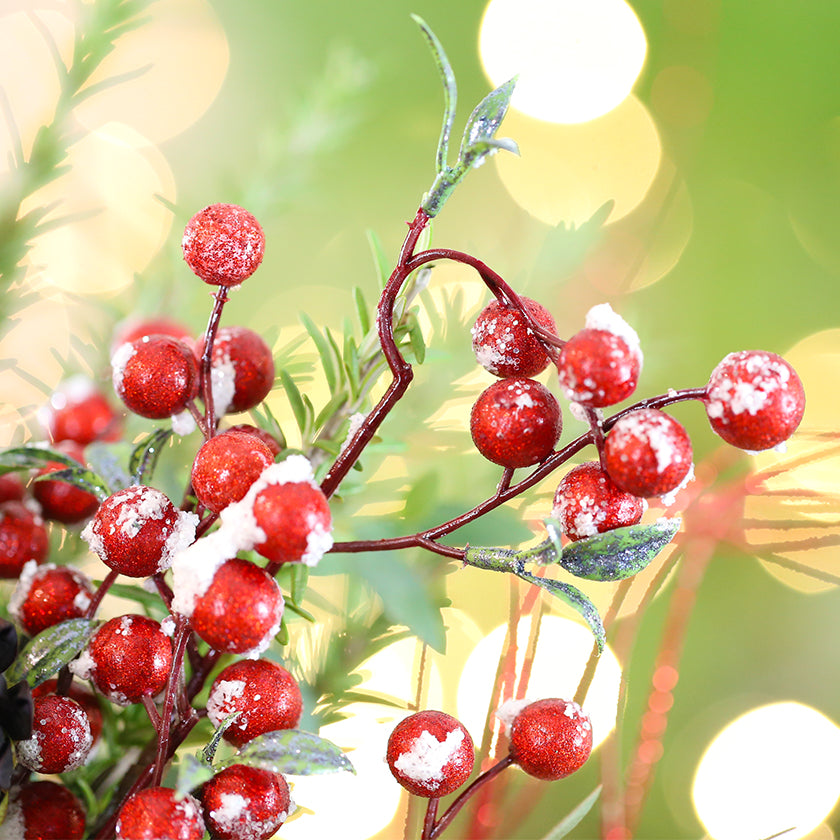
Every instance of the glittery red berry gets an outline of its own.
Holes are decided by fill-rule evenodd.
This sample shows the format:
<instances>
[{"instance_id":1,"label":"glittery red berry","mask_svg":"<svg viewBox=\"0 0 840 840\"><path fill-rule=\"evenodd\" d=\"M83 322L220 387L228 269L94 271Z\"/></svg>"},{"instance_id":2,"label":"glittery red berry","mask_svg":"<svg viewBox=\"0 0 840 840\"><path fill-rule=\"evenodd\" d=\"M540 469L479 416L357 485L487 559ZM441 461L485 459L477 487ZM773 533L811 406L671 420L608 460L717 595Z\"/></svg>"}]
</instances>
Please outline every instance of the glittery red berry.
<instances>
[{"instance_id":1,"label":"glittery red berry","mask_svg":"<svg viewBox=\"0 0 840 840\"><path fill-rule=\"evenodd\" d=\"M494 299L480 313L471 330L473 350L480 365L493 374L500 377L532 377L543 371L549 364L550 358L543 345L527 325L519 312L508 304ZM519 296L523 306L539 326L556 335L556 324L550 313L540 304L530 298Z\"/></svg>"},{"instance_id":2,"label":"glittery red berry","mask_svg":"<svg viewBox=\"0 0 840 840\"><path fill-rule=\"evenodd\" d=\"M289 787L282 775L266 770L239 764L234 764L222 770L201 787L199 794L203 809L205 823L212 836L221 840L268 840L287 819L291 804Z\"/></svg>"},{"instance_id":3,"label":"glittery red berry","mask_svg":"<svg viewBox=\"0 0 840 840\"><path fill-rule=\"evenodd\" d=\"M190 795L178 795L174 789L156 787L143 790L129 797L120 811L116 827L117 840L202 840L205 832L205 827L199 802Z\"/></svg>"},{"instance_id":4,"label":"glittery red berry","mask_svg":"<svg viewBox=\"0 0 840 840\"><path fill-rule=\"evenodd\" d=\"M199 385L198 363L190 347L182 341L169 336L153 335L120 346L111 359L114 389L129 410L140 416L152 419L164 419L183 412L189 402L197 396Z\"/></svg>"},{"instance_id":5,"label":"glittery red berry","mask_svg":"<svg viewBox=\"0 0 840 840\"><path fill-rule=\"evenodd\" d=\"M386 754L387 763L396 780L412 794L427 798L447 796L461 786L471 774L474 763L474 746L471 736L457 719L440 711L427 710L410 715L397 724L389 737Z\"/></svg>"},{"instance_id":6,"label":"glittery red berry","mask_svg":"<svg viewBox=\"0 0 840 840\"><path fill-rule=\"evenodd\" d=\"M42 516L46 519L68 525L74 525L83 522L95 513L100 503L94 494L63 480L44 479L32 483L32 494L41 507ZM64 441L55 448L84 465L85 459L82 447L71 441ZM66 464L58 462L50 462L37 472L38 478L67 468Z\"/></svg>"},{"instance_id":7,"label":"glittery red berry","mask_svg":"<svg viewBox=\"0 0 840 840\"><path fill-rule=\"evenodd\" d=\"M26 494L26 485L17 473L8 473L0 475L0 503L8 501L23 501Z\"/></svg>"},{"instance_id":8,"label":"glittery red berry","mask_svg":"<svg viewBox=\"0 0 840 840\"><path fill-rule=\"evenodd\" d=\"M474 443L483 456L494 463L511 468L526 467L539 463L553 451L562 430L562 420L559 405L553 395L537 381L525 378L507 378L494 383L481 394L472 408L470 428Z\"/></svg>"},{"instance_id":9,"label":"glittery red berry","mask_svg":"<svg viewBox=\"0 0 840 840\"><path fill-rule=\"evenodd\" d=\"M191 471L192 486L198 499L205 507L214 512L219 512L230 504L243 498L251 486L265 469L274 462L272 453L268 446L257 436L245 432L229 430L211 438L203 444L196 454Z\"/></svg>"},{"instance_id":10,"label":"glittery red berry","mask_svg":"<svg viewBox=\"0 0 840 840\"><path fill-rule=\"evenodd\" d=\"M119 706L139 702L144 696L153 697L161 692L166 686L172 661L172 643L157 621L142 615L129 614L111 619L101 626L92 637L86 649L69 667L80 679L90 679L101 693Z\"/></svg>"},{"instance_id":11,"label":"glittery red berry","mask_svg":"<svg viewBox=\"0 0 840 840\"><path fill-rule=\"evenodd\" d=\"M592 749L592 728L589 718L575 702L554 698L549 698L536 701L524 707L513 720L510 732L510 751L516 763L529 775L545 780L554 780L566 777L580 768L587 761Z\"/></svg>"},{"instance_id":12,"label":"glittery red berry","mask_svg":"<svg viewBox=\"0 0 840 840\"><path fill-rule=\"evenodd\" d=\"M109 568L131 577L147 577L166 570L175 554L193 542L198 518L195 514L181 511L158 489L142 485L134 485L113 494L101 504L96 514L81 534L91 548Z\"/></svg>"},{"instance_id":13,"label":"glittery red berry","mask_svg":"<svg viewBox=\"0 0 840 840\"><path fill-rule=\"evenodd\" d=\"M639 522L647 506L645 500L619 489L597 462L588 462L575 467L566 474L558 486L554 497L552 517L560 522L562 532L571 540L577 540L617 528L632 525Z\"/></svg>"},{"instance_id":14,"label":"glittery red berry","mask_svg":"<svg viewBox=\"0 0 840 840\"><path fill-rule=\"evenodd\" d=\"M190 345L193 340L193 333L185 326L164 316L157 316L143 319L130 318L119 324L115 330L111 348L112 355L122 344L134 342L147 336L158 335L164 335L179 339Z\"/></svg>"},{"instance_id":15,"label":"glittery red berry","mask_svg":"<svg viewBox=\"0 0 840 840\"><path fill-rule=\"evenodd\" d=\"M71 440L83 446L98 440L110 441L119 440L122 419L112 407L104 395L90 380L83 376L76 376L63 383L52 395L48 404L38 414L38 418L53 442Z\"/></svg>"},{"instance_id":16,"label":"glittery red berry","mask_svg":"<svg viewBox=\"0 0 840 840\"><path fill-rule=\"evenodd\" d=\"M96 695L75 680L66 694L78 703L86 712L90 725L92 740L95 745L102 733L103 725L103 715ZM53 678L32 689L32 698L41 697L56 693L58 680Z\"/></svg>"},{"instance_id":17,"label":"glittery red berry","mask_svg":"<svg viewBox=\"0 0 840 840\"><path fill-rule=\"evenodd\" d=\"M211 359L211 383L214 402L214 412L218 416L228 413L237 413L249 410L259 405L273 388L275 374L275 367L271 349L257 333L245 327L233 326L219 328L214 341ZM204 337L196 343L196 357L201 358L204 352Z\"/></svg>"},{"instance_id":18,"label":"glittery red berry","mask_svg":"<svg viewBox=\"0 0 840 840\"><path fill-rule=\"evenodd\" d=\"M42 562L47 555L49 546L48 534L41 516L29 509L23 502L13 500L0 503L0 578L13 579L18 578L27 562L33 560L37 563Z\"/></svg>"},{"instance_id":19,"label":"glittery red berry","mask_svg":"<svg viewBox=\"0 0 840 840\"><path fill-rule=\"evenodd\" d=\"M44 780L25 784L10 791L8 807L0 832L0 836L20 840L82 840L85 833L86 820L83 805L70 790L55 782Z\"/></svg>"},{"instance_id":20,"label":"glittery red berry","mask_svg":"<svg viewBox=\"0 0 840 840\"><path fill-rule=\"evenodd\" d=\"M240 558L233 558L222 564L216 572L208 588L196 598L192 621L195 632L214 649L229 653L258 653L265 649L279 630L284 608L283 596L275 580L258 566Z\"/></svg>"},{"instance_id":21,"label":"glittery red berry","mask_svg":"<svg viewBox=\"0 0 840 840\"><path fill-rule=\"evenodd\" d=\"M68 696L49 695L33 698L33 721L32 738L17 743L17 754L19 762L26 768L46 774L62 773L83 766L89 754L93 743L90 724L87 714L81 705Z\"/></svg>"},{"instance_id":22,"label":"glittery red berry","mask_svg":"<svg viewBox=\"0 0 840 840\"><path fill-rule=\"evenodd\" d=\"M17 585L9 600L8 611L18 622L28 635L33 636L45 629L66 620L85 616L95 590L88 577L76 568L51 564L37 565L35 561L29 561L24 567Z\"/></svg>"},{"instance_id":23,"label":"glittery red berry","mask_svg":"<svg viewBox=\"0 0 840 840\"><path fill-rule=\"evenodd\" d=\"M261 226L253 215L239 206L230 204L215 204L207 207L195 215L187 224L182 241L184 259L196 275L209 284L224 286L238 285L246 279L258 268L264 256L265 238Z\"/></svg>"},{"instance_id":24,"label":"glittery red berry","mask_svg":"<svg viewBox=\"0 0 840 840\"><path fill-rule=\"evenodd\" d=\"M273 662L263 659L252 660L248 659L236 662L221 671L212 684L207 701L207 716L216 728L227 718L237 712L241 713L224 732L224 739L235 746L240 747L257 736L268 732L298 727L302 711L302 696L296 681L287 670Z\"/></svg>"},{"instance_id":25,"label":"glittery red berry","mask_svg":"<svg viewBox=\"0 0 840 840\"><path fill-rule=\"evenodd\" d=\"M675 490L689 477L692 466L692 448L688 434L680 423L665 413L654 409L642 409L631 412L617 421L607 436L604 451L605 466L610 477L618 487L634 495L646 498L668 494Z\"/></svg>"},{"instance_id":26,"label":"glittery red berry","mask_svg":"<svg viewBox=\"0 0 840 840\"><path fill-rule=\"evenodd\" d=\"M797 428L803 416L805 407L805 395L802 382L790 364L777 354L761 351L743 351L727 355L712 372L706 391L705 406L713 430L727 442L744 450L757 451L773 448L786 441Z\"/></svg>"},{"instance_id":27,"label":"glittery red berry","mask_svg":"<svg viewBox=\"0 0 840 840\"><path fill-rule=\"evenodd\" d=\"M251 434L257 437L268 446L274 459L284 448L281 444L272 434L265 430L250 424L245 423L232 426L225 431L237 431Z\"/></svg>"}]
</instances>

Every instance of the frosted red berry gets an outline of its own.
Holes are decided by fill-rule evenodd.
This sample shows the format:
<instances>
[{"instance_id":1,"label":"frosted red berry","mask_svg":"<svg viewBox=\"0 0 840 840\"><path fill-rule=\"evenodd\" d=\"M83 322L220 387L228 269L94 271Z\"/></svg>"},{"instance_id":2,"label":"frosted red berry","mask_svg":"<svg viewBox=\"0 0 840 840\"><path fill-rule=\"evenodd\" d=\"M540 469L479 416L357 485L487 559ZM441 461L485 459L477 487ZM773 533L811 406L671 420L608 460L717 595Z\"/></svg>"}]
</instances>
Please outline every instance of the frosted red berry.
<instances>
[{"instance_id":1,"label":"frosted red berry","mask_svg":"<svg viewBox=\"0 0 840 840\"><path fill-rule=\"evenodd\" d=\"M157 316L149 318L130 318L118 325L115 331L111 347L112 355L122 344L134 342L147 336L158 335L169 336L183 341L188 344L192 344L193 336L192 331L182 324L164 316Z\"/></svg>"},{"instance_id":2,"label":"frosted red berry","mask_svg":"<svg viewBox=\"0 0 840 840\"><path fill-rule=\"evenodd\" d=\"M226 413L239 413L258 406L273 388L275 374L275 367L271 349L257 333L245 327L233 326L219 328L214 341L211 357L211 381L215 415L220 416ZM204 352L204 337L197 342L195 352L200 359Z\"/></svg>"},{"instance_id":3,"label":"frosted red berry","mask_svg":"<svg viewBox=\"0 0 840 840\"><path fill-rule=\"evenodd\" d=\"M49 543L47 531L42 518L20 501L11 500L0 503L0 578L11 579L18 578L27 562L33 560L40 564L48 554Z\"/></svg>"},{"instance_id":4,"label":"frosted red berry","mask_svg":"<svg viewBox=\"0 0 840 840\"><path fill-rule=\"evenodd\" d=\"M92 381L83 376L76 376L62 383L52 395L48 404L39 411L38 418L53 442L71 440L83 446L98 440L111 441L118 440L121 431L122 417L113 408L105 396Z\"/></svg>"},{"instance_id":5,"label":"frosted red berry","mask_svg":"<svg viewBox=\"0 0 840 840\"><path fill-rule=\"evenodd\" d=\"M211 438L200 447L193 462L191 477L193 489L200 503L213 512L219 512L233 502L241 500L263 471L274 462L271 450L258 436L241 431L229 430Z\"/></svg>"},{"instance_id":6,"label":"frosted red berry","mask_svg":"<svg viewBox=\"0 0 840 840\"><path fill-rule=\"evenodd\" d=\"M558 486L554 497L552 517L558 521L565 536L572 540L577 540L621 527L633 525L639 522L647 506L644 500L617 487L597 462L588 462L575 467L566 474Z\"/></svg>"},{"instance_id":7,"label":"frosted red berry","mask_svg":"<svg viewBox=\"0 0 840 840\"><path fill-rule=\"evenodd\" d=\"M8 605L9 612L29 636L33 636L45 629L66 620L85 616L94 593L93 586L86 575L74 567L49 564L38 565L32 560L25 565Z\"/></svg>"},{"instance_id":8,"label":"frosted red berry","mask_svg":"<svg viewBox=\"0 0 840 840\"><path fill-rule=\"evenodd\" d=\"M194 216L186 226L182 241L184 259L196 275L210 285L231 286L240 284L258 268L264 256L265 238L261 226L251 213L237 205L220 203L208 206Z\"/></svg>"},{"instance_id":9,"label":"frosted red berry","mask_svg":"<svg viewBox=\"0 0 840 840\"><path fill-rule=\"evenodd\" d=\"M786 441L795 431L802 419L805 408L805 395L802 382L790 364L777 354L760 351L743 351L727 355L717 366L712 373L706 389L705 406L713 430L728 443L745 450L758 451L772 448Z\"/></svg>"},{"instance_id":10,"label":"frosted red berry","mask_svg":"<svg viewBox=\"0 0 840 840\"><path fill-rule=\"evenodd\" d=\"M471 330L473 350L480 365L493 374L500 377L532 377L543 371L549 364L550 358L544 346L527 324L519 311L507 303L494 299L480 313ZM519 296L525 309L539 326L551 333L556 335L556 324L550 313L539 303L529 298Z\"/></svg>"},{"instance_id":11,"label":"frosted red berry","mask_svg":"<svg viewBox=\"0 0 840 840\"><path fill-rule=\"evenodd\" d=\"M510 731L510 752L516 763L529 775L545 780L555 780L566 777L582 767L589 757L593 744L591 723L588 717L575 702L554 698L549 698L536 701L525 706L513 720Z\"/></svg>"},{"instance_id":12,"label":"frosted red berry","mask_svg":"<svg viewBox=\"0 0 840 840\"><path fill-rule=\"evenodd\" d=\"M90 725L92 740L95 745L102 733L103 725L103 715L96 695L76 681L73 681L66 695L76 701L86 712ZM55 694L58 683L57 679L53 678L32 689L32 698Z\"/></svg>"},{"instance_id":13,"label":"frosted red berry","mask_svg":"<svg viewBox=\"0 0 840 840\"><path fill-rule=\"evenodd\" d=\"M283 596L275 580L262 569L251 562L234 557L220 566L206 590L196 598L192 621L194 631L214 649L228 653L247 654L258 653L265 649L279 630L284 608Z\"/></svg>"},{"instance_id":14,"label":"frosted red berry","mask_svg":"<svg viewBox=\"0 0 840 840\"><path fill-rule=\"evenodd\" d=\"M251 424L243 423L229 427L226 431L236 431L251 434L257 437L268 446L273 458L280 454L284 448L275 436L267 431Z\"/></svg>"},{"instance_id":15,"label":"frosted red berry","mask_svg":"<svg viewBox=\"0 0 840 840\"><path fill-rule=\"evenodd\" d=\"M116 837L120 840L202 840L205 832L205 828L200 805L196 799L189 794L177 795L175 790L161 787L155 787L143 790L129 797L121 809L116 826Z\"/></svg>"},{"instance_id":16,"label":"frosted red berry","mask_svg":"<svg viewBox=\"0 0 840 840\"><path fill-rule=\"evenodd\" d=\"M172 643L157 621L142 615L130 614L110 619L98 629L79 658L71 663L70 668L80 679L90 679L101 693L112 702L123 706L138 702L145 696L154 697L166 687L172 662Z\"/></svg>"},{"instance_id":17,"label":"frosted red berry","mask_svg":"<svg viewBox=\"0 0 840 840\"><path fill-rule=\"evenodd\" d=\"M199 798L202 804L205 823L212 835L219 840L268 840L287 819L291 805L291 799L288 785L282 775L266 770L239 764L235 764L223 769L201 787Z\"/></svg>"},{"instance_id":18,"label":"frosted red berry","mask_svg":"<svg viewBox=\"0 0 840 840\"><path fill-rule=\"evenodd\" d=\"M81 534L91 548L109 568L130 577L147 577L168 569L173 556L194 541L198 516L178 510L167 496L157 489L142 485L134 485L113 494L101 504L94 517Z\"/></svg>"},{"instance_id":19,"label":"frosted red berry","mask_svg":"<svg viewBox=\"0 0 840 840\"><path fill-rule=\"evenodd\" d=\"M93 742L89 719L82 706L70 697L54 695L33 698L33 725L31 738L17 743L17 754L19 762L28 769L45 774L61 773L78 768L84 764L90 752Z\"/></svg>"},{"instance_id":20,"label":"frosted red berry","mask_svg":"<svg viewBox=\"0 0 840 840\"><path fill-rule=\"evenodd\" d=\"M8 473L0 475L0 503L8 501L23 501L26 494L26 487L20 476L16 473Z\"/></svg>"},{"instance_id":21,"label":"frosted red berry","mask_svg":"<svg viewBox=\"0 0 840 840\"><path fill-rule=\"evenodd\" d=\"M692 449L690 439L683 426L669 415L654 409L641 409L627 414L617 421L607 436L604 448L605 466L610 477L618 487L634 495L646 498L668 494L675 490L689 477L692 466Z\"/></svg>"},{"instance_id":22,"label":"frosted red berry","mask_svg":"<svg viewBox=\"0 0 840 840\"><path fill-rule=\"evenodd\" d=\"M247 659L232 664L221 671L212 684L207 701L207 716L216 728L227 718L237 712L241 713L224 732L224 739L238 747L267 732L296 728L300 721L303 706L301 693L296 681L284 667L265 659Z\"/></svg>"},{"instance_id":23,"label":"frosted red berry","mask_svg":"<svg viewBox=\"0 0 840 840\"><path fill-rule=\"evenodd\" d=\"M0 836L22 840L82 840L85 834L86 820L84 808L79 800L69 789L53 781L43 780L25 784L10 791L8 807L0 832Z\"/></svg>"},{"instance_id":24,"label":"frosted red berry","mask_svg":"<svg viewBox=\"0 0 840 840\"><path fill-rule=\"evenodd\" d=\"M531 466L543 460L553 451L562 431L562 421L559 404L553 395L539 382L526 378L507 378L494 383L481 394L472 408L470 427L473 441L481 454L489 460L504 467L515 468Z\"/></svg>"},{"instance_id":25,"label":"frosted red berry","mask_svg":"<svg viewBox=\"0 0 840 840\"><path fill-rule=\"evenodd\" d=\"M460 787L469 777L473 769L475 754L472 738L463 725L455 718L443 712L427 710L410 715L397 724L389 737L386 754L386 761L395 779L412 794L428 798L445 796Z\"/></svg>"},{"instance_id":26,"label":"frosted red berry","mask_svg":"<svg viewBox=\"0 0 840 840\"><path fill-rule=\"evenodd\" d=\"M74 525L82 523L95 513L99 505L96 495L75 485L60 479L42 479L32 483L32 495L41 507L41 514L46 519L68 525ZM71 441L64 441L55 448L81 464L85 464L84 452L81 446ZM51 473L67 469L67 464L50 461L36 473L37 477L47 476Z\"/></svg>"},{"instance_id":27,"label":"frosted red berry","mask_svg":"<svg viewBox=\"0 0 840 840\"><path fill-rule=\"evenodd\" d=\"M185 343L170 336L152 335L120 346L111 359L114 390L129 410L140 416L152 419L163 419L179 414L185 410L189 402L197 396L199 387L199 374L198 363L191 348Z\"/></svg>"}]
</instances>

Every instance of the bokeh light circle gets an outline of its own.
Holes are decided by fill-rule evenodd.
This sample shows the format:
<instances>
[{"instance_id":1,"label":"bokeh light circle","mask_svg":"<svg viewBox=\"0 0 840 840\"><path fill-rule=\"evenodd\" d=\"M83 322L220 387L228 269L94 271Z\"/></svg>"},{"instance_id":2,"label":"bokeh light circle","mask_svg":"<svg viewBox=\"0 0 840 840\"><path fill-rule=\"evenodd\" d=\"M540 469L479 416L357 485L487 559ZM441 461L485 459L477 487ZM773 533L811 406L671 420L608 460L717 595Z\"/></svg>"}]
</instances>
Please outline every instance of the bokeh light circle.
<instances>
[{"instance_id":1,"label":"bokeh light circle","mask_svg":"<svg viewBox=\"0 0 840 840\"><path fill-rule=\"evenodd\" d=\"M623 0L491 0L485 9L480 29L479 50L485 72L495 88L517 74L518 79L512 102L517 109L536 118L553 122L580 123L599 117L613 109L628 96L643 66L647 46L644 32L634 10Z\"/></svg>"},{"instance_id":2,"label":"bokeh light circle","mask_svg":"<svg viewBox=\"0 0 840 840\"><path fill-rule=\"evenodd\" d=\"M840 796L840 728L817 710L795 702L782 702L753 709L731 723L716 736L701 759L694 778L692 796L698 817L713 840L742 840L746 837L769 837L784 831L784 837L793 840L804 837L828 816Z\"/></svg>"}]
</instances>

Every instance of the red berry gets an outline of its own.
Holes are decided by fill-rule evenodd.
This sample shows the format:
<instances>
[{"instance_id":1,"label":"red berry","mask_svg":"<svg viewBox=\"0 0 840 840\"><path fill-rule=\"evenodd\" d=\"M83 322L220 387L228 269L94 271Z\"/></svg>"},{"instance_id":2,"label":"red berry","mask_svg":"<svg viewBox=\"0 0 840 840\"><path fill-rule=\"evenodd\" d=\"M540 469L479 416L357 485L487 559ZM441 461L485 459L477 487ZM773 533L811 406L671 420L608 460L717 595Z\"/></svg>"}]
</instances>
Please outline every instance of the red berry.
<instances>
[{"instance_id":1,"label":"red berry","mask_svg":"<svg viewBox=\"0 0 840 840\"><path fill-rule=\"evenodd\" d=\"M492 462L507 468L527 467L539 463L553 451L562 430L562 420L559 405L553 395L537 381L525 378L510 378L498 381L481 393L472 409L470 427L474 443L483 456Z\"/></svg>"},{"instance_id":2,"label":"red berry","mask_svg":"<svg viewBox=\"0 0 840 840\"><path fill-rule=\"evenodd\" d=\"M121 418L111 406L106 398L89 379L83 376L76 376L66 381L52 394L49 404L39 411L38 418L53 442L70 440L84 446L97 440L115 441L119 439L121 422Z\"/></svg>"},{"instance_id":3,"label":"red berry","mask_svg":"<svg viewBox=\"0 0 840 840\"><path fill-rule=\"evenodd\" d=\"M712 372L707 388L705 406L713 430L727 442L744 450L757 451L772 448L786 441L797 428L804 414L805 396L802 382L792 367L781 357L773 353L758 351L744 351L727 355Z\"/></svg>"},{"instance_id":4,"label":"red berry","mask_svg":"<svg viewBox=\"0 0 840 840\"><path fill-rule=\"evenodd\" d=\"M69 667L80 679L90 679L99 691L114 703L123 706L138 702L145 696L153 697L161 692L166 686L172 661L172 643L157 621L142 615L129 614L111 619L101 626L92 637L86 650Z\"/></svg>"},{"instance_id":5,"label":"red berry","mask_svg":"<svg viewBox=\"0 0 840 840\"><path fill-rule=\"evenodd\" d=\"M386 759L391 772L399 783L414 795L429 798L445 796L460 787L471 774L474 763L474 746L471 736L460 722L448 714L438 711L427 710L410 715L397 724L388 739Z\"/></svg>"},{"instance_id":6,"label":"red berry","mask_svg":"<svg viewBox=\"0 0 840 840\"><path fill-rule=\"evenodd\" d=\"M17 585L8 603L8 611L31 637L43 630L68 619L84 617L90 605L94 590L89 578L75 567L50 564L38 565L32 560L25 565Z\"/></svg>"},{"instance_id":7,"label":"red berry","mask_svg":"<svg viewBox=\"0 0 840 840\"><path fill-rule=\"evenodd\" d=\"M187 224L182 241L183 257L194 273L208 284L224 286L238 285L250 276L258 267L263 259L265 243L263 230L253 215L239 206L228 204L215 204L207 207L195 215Z\"/></svg>"},{"instance_id":8,"label":"red berry","mask_svg":"<svg viewBox=\"0 0 840 840\"><path fill-rule=\"evenodd\" d=\"M9 805L0 832L0 837L22 840L80 840L84 837L86 820L82 804L70 790L55 782L43 780L27 783L9 792Z\"/></svg>"},{"instance_id":9,"label":"red berry","mask_svg":"<svg viewBox=\"0 0 840 840\"><path fill-rule=\"evenodd\" d=\"M272 434L265 430L253 425L244 423L232 426L225 431L237 431L251 434L257 437L267 445L271 452L273 458L280 454L284 448L278 440Z\"/></svg>"},{"instance_id":10,"label":"red berry","mask_svg":"<svg viewBox=\"0 0 840 840\"><path fill-rule=\"evenodd\" d=\"M0 503L0 578L13 579L18 578L27 562L33 560L37 563L42 562L47 555L49 546L48 535L42 518L20 501L7 501Z\"/></svg>"},{"instance_id":11,"label":"red berry","mask_svg":"<svg viewBox=\"0 0 840 840\"><path fill-rule=\"evenodd\" d=\"M215 415L220 416L226 413L239 413L255 407L263 401L274 385L275 367L271 349L257 333L245 327L234 326L220 328L215 337L211 358L211 382ZM196 356L200 359L204 352L204 337L197 342L195 350Z\"/></svg>"},{"instance_id":12,"label":"red berry","mask_svg":"<svg viewBox=\"0 0 840 840\"><path fill-rule=\"evenodd\" d=\"M214 512L219 512L233 502L240 501L260 475L274 460L270 448L257 436L239 431L229 430L211 438L203 444L196 454L192 468L191 477L193 488L198 499L205 507Z\"/></svg>"},{"instance_id":13,"label":"red berry","mask_svg":"<svg viewBox=\"0 0 840 840\"><path fill-rule=\"evenodd\" d=\"M216 650L240 654L257 654L266 648L280 628L284 605L283 596L275 580L258 566L240 558L233 558L220 566L207 589L197 597L192 617L193 628L200 637Z\"/></svg>"},{"instance_id":14,"label":"red berry","mask_svg":"<svg viewBox=\"0 0 840 840\"><path fill-rule=\"evenodd\" d=\"M33 698L33 726L31 739L17 742L17 754L19 762L28 769L47 774L62 773L79 767L85 763L93 744L90 724L87 714L81 705L68 696L49 695Z\"/></svg>"},{"instance_id":15,"label":"red berry","mask_svg":"<svg viewBox=\"0 0 840 840\"><path fill-rule=\"evenodd\" d=\"M545 780L554 780L566 777L577 770L587 761L592 749L592 728L589 718L575 702L555 698L537 700L524 707L513 720L510 732L510 751L516 763L529 775Z\"/></svg>"},{"instance_id":16,"label":"red berry","mask_svg":"<svg viewBox=\"0 0 840 840\"><path fill-rule=\"evenodd\" d=\"M103 724L103 715L97 698L94 694L79 683L74 681L71 685L67 695L78 703L85 711L89 720L93 745L97 742L102 734ZM42 697L56 692L58 680L53 678L32 689L32 697Z\"/></svg>"},{"instance_id":17,"label":"red berry","mask_svg":"<svg viewBox=\"0 0 840 840\"><path fill-rule=\"evenodd\" d=\"M532 377L543 371L549 364L550 358L543 345L526 324L520 313L508 304L495 299L482 310L471 330L473 350L480 365L493 374L500 377ZM556 325L552 316L542 305L529 298L520 296L525 309L541 327L556 335Z\"/></svg>"},{"instance_id":18,"label":"red berry","mask_svg":"<svg viewBox=\"0 0 840 840\"><path fill-rule=\"evenodd\" d=\"M62 480L42 480L32 483L32 494L41 506L41 511L44 518L67 525L76 525L86 520L96 512L100 502L94 494ZM81 446L71 441L64 441L56 448L81 464L85 464L84 452ZM67 468L66 464L58 462L50 462L37 472L37 476L44 476Z\"/></svg>"},{"instance_id":19,"label":"red berry","mask_svg":"<svg viewBox=\"0 0 840 840\"><path fill-rule=\"evenodd\" d=\"M296 728L299 724L303 705L300 689L291 674L284 668L268 660L240 660L223 669L212 683L207 702L207 716L216 728L228 717L237 712L242 712L224 732L224 739L235 746L240 747L257 736L272 731Z\"/></svg>"},{"instance_id":20,"label":"red berry","mask_svg":"<svg viewBox=\"0 0 840 840\"><path fill-rule=\"evenodd\" d=\"M161 787L144 789L128 798L120 811L116 827L117 840L202 840L205 832L205 827L199 802L187 793L179 798L174 790Z\"/></svg>"},{"instance_id":21,"label":"red berry","mask_svg":"<svg viewBox=\"0 0 840 840\"><path fill-rule=\"evenodd\" d=\"M619 489L597 462L588 462L575 467L566 474L558 486L554 497L552 517L559 521L563 532L570 540L577 540L617 528L635 524L639 522L647 506L643 499Z\"/></svg>"},{"instance_id":22,"label":"red berry","mask_svg":"<svg viewBox=\"0 0 840 840\"><path fill-rule=\"evenodd\" d=\"M283 776L270 771L244 765L234 764L222 770L202 786L199 795L203 808L205 823L212 835L220 840L268 840L287 819L291 804L289 788Z\"/></svg>"},{"instance_id":23,"label":"red berry","mask_svg":"<svg viewBox=\"0 0 840 840\"><path fill-rule=\"evenodd\" d=\"M689 437L682 425L664 412L652 409L644 409L631 412L617 421L607 436L604 449L605 464L609 476L618 487L634 495L646 498L668 494L677 489L690 474L692 463L692 449Z\"/></svg>"},{"instance_id":24,"label":"red berry","mask_svg":"<svg viewBox=\"0 0 840 840\"><path fill-rule=\"evenodd\" d=\"M131 411L140 416L153 419L164 419L181 413L198 394L199 382L198 363L190 347L182 341L169 336L153 335L119 346L112 359L113 382L116 393Z\"/></svg>"},{"instance_id":25,"label":"red berry","mask_svg":"<svg viewBox=\"0 0 840 840\"><path fill-rule=\"evenodd\" d=\"M181 511L160 491L148 486L134 485L113 494L101 504L96 514L81 534L91 548L109 568L131 577L147 577L166 570L175 554L193 542L198 518L195 514Z\"/></svg>"},{"instance_id":26,"label":"red berry","mask_svg":"<svg viewBox=\"0 0 840 840\"><path fill-rule=\"evenodd\" d=\"M182 340L191 345L193 333L185 326L164 316L157 316L143 319L130 318L118 325L115 331L111 347L112 355L122 344L134 342L147 336L158 335L163 335Z\"/></svg>"},{"instance_id":27,"label":"red berry","mask_svg":"<svg viewBox=\"0 0 840 840\"><path fill-rule=\"evenodd\" d=\"M0 475L0 503L8 501L23 501L26 494L26 486L18 473L7 473Z\"/></svg>"}]
</instances>

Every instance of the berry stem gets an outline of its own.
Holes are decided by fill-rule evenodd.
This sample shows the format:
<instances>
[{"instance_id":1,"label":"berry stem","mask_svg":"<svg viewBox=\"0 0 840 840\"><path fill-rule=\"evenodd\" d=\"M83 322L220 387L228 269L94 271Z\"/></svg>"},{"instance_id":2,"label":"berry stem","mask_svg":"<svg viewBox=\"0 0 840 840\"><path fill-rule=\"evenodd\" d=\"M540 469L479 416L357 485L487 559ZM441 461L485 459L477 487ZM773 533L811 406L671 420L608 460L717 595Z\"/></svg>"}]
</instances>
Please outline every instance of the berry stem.
<instances>
[{"instance_id":1,"label":"berry stem","mask_svg":"<svg viewBox=\"0 0 840 840\"><path fill-rule=\"evenodd\" d=\"M148 696L143 696L141 701L156 732L160 735L162 727L162 720L153 699Z\"/></svg>"},{"instance_id":2,"label":"berry stem","mask_svg":"<svg viewBox=\"0 0 840 840\"><path fill-rule=\"evenodd\" d=\"M204 426L203 433L206 440L214 435L217 423L212 390L212 352L223 309L228 299L228 286L219 286L214 295L214 305L209 318L204 340L204 346L200 366L201 391L205 407Z\"/></svg>"},{"instance_id":3,"label":"berry stem","mask_svg":"<svg viewBox=\"0 0 840 840\"><path fill-rule=\"evenodd\" d=\"M113 583L115 582L119 574L116 570L110 570L108 574L103 580L91 600L85 615L86 618L91 619L95 616L97 610L101 602Z\"/></svg>"},{"instance_id":4,"label":"berry stem","mask_svg":"<svg viewBox=\"0 0 840 840\"><path fill-rule=\"evenodd\" d=\"M440 799L432 796L428 801L425 815L421 840L428 840L432 836L432 832L435 826L435 822L437 814Z\"/></svg>"}]
</instances>

